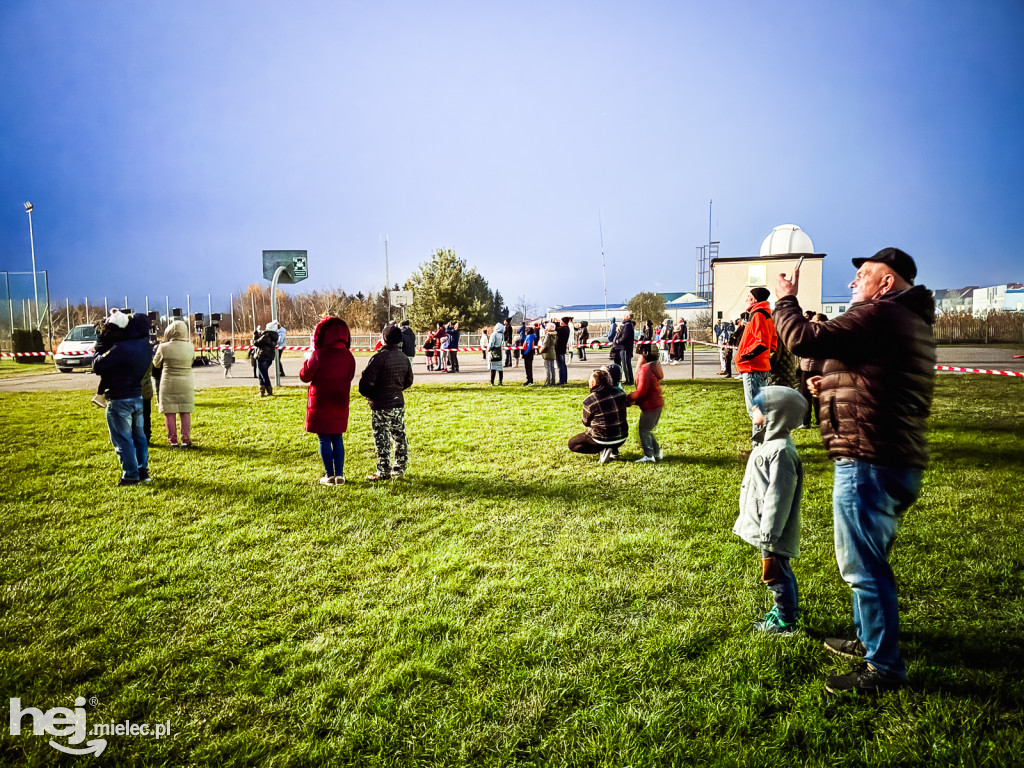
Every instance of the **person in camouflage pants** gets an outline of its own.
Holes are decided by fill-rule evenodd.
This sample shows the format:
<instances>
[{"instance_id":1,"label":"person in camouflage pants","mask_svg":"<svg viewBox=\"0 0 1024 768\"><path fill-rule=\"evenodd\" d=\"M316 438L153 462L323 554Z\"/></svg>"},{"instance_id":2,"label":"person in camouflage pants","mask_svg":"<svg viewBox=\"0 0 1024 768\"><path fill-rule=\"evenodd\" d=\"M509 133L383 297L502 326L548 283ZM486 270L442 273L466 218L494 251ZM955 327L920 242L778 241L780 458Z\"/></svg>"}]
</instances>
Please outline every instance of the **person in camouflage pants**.
<instances>
[{"instance_id":1,"label":"person in camouflage pants","mask_svg":"<svg viewBox=\"0 0 1024 768\"><path fill-rule=\"evenodd\" d=\"M408 450L404 420L404 390L413 384L413 373L410 358L402 352L402 331L396 326L390 326L385 332L384 345L369 361L360 379L359 392L368 399L371 412L371 423L377 457L377 472L366 479L370 482L377 482L391 478L399 478L404 475L408 461ZM391 445L394 441L394 466L391 465Z\"/></svg>"},{"instance_id":2,"label":"person in camouflage pants","mask_svg":"<svg viewBox=\"0 0 1024 768\"><path fill-rule=\"evenodd\" d=\"M393 477L398 478L404 475L408 461L408 445L405 432L404 415L404 406L385 410L371 410L371 423L377 459L377 478ZM391 464L391 453L392 441L394 445L394 465Z\"/></svg>"}]
</instances>

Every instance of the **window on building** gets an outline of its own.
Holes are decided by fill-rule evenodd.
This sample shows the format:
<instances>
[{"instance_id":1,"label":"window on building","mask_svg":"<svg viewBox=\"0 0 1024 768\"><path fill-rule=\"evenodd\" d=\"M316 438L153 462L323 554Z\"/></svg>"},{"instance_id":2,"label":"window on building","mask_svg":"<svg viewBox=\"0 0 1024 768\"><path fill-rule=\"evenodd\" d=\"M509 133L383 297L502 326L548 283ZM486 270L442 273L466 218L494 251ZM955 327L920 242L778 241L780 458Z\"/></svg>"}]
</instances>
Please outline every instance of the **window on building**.
<instances>
[{"instance_id":1,"label":"window on building","mask_svg":"<svg viewBox=\"0 0 1024 768\"><path fill-rule=\"evenodd\" d=\"M748 278L747 285L754 287L767 285L767 265L752 265L748 267Z\"/></svg>"}]
</instances>

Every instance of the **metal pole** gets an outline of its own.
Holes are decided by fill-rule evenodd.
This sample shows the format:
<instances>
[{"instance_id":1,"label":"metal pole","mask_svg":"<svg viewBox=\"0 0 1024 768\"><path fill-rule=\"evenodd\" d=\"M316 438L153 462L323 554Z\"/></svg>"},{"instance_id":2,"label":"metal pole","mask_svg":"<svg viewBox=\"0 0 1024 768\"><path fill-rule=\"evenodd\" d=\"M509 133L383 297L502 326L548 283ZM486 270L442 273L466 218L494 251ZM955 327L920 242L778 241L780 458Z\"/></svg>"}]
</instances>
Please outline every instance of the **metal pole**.
<instances>
[{"instance_id":1,"label":"metal pole","mask_svg":"<svg viewBox=\"0 0 1024 768\"><path fill-rule=\"evenodd\" d=\"M109 315L109 310L107 298L105 295L104 300L104 318L108 317Z\"/></svg>"},{"instance_id":2,"label":"metal pole","mask_svg":"<svg viewBox=\"0 0 1024 768\"><path fill-rule=\"evenodd\" d=\"M603 228L600 213L599 211L599 228L601 249L602 271L604 290L605 321L608 322L607 289L605 262L605 256L603 244Z\"/></svg>"},{"instance_id":3,"label":"metal pole","mask_svg":"<svg viewBox=\"0 0 1024 768\"><path fill-rule=\"evenodd\" d=\"M695 347L692 340L688 340L690 341L690 348L691 370L691 379L695 378L695 361L694 359Z\"/></svg>"},{"instance_id":4,"label":"metal pole","mask_svg":"<svg viewBox=\"0 0 1024 768\"><path fill-rule=\"evenodd\" d=\"M186 310L187 321L190 325L192 321L190 305L190 296L188 293L186 296ZM190 331L191 334L191 328Z\"/></svg>"},{"instance_id":5,"label":"metal pole","mask_svg":"<svg viewBox=\"0 0 1024 768\"><path fill-rule=\"evenodd\" d=\"M129 308L129 305L127 296L124 296L124 303L122 309L126 309Z\"/></svg>"},{"instance_id":6,"label":"metal pole","mask_svg":"<svg viewBox=\"0 0 1024 768\"><path fill-rule=\"evenodd\" d=\"M388 236L385 236L384 240L385 248L386 278L385 290L387 305L387 319L390 324L391 318L391 292L389 275Z\"/></svg>"},{"instance_id":7,"label":"metal pole","mask_svg":"<svg viewBox=\"0 0 1024 768\"><path fill-rule=\"evenodd\" d=\"M54 348L53 345L52 320L52 313L50 310L50 297L48 283L48 271L44 271L44 281L47 305L48 344L48 350L52 356Z\"/></svg>"},{"instance_id":8,"label":"metal pole","mask_svg":"<svg viewBox=\"0 0 1024 768\"><path fill-rule=\"evenodd\" d=\"M89 307L88 297L86 295L85 300L85 313L86 317L85 322L87 325L90 322L89 315L90 314Z\"/></svg>"},{"instance_id":9,"label":"metal pole","mask_svg":"<svg viewBox=\"0 0 1024 768\"><path fill-rule=\"evenodd\" d=\"M28 214L30 227L30 244L35 300L36 314L39 310L38 299L38 287L36 273L36 267L34 251L34 236L32 220L32 213L33 207L30 202L26 202L25 207ZM36 329L38 330L38 319ZM31 330L31 323L28 329Z\"/></svg>"},{"instance_id":10,"label":"metal pole","mask_svg":"<svg viewBox=\"0 0 1024 768\"><path fill-rule=\"evenodd\" d=\"M70 313L69 300L70 299L66 298L66 308L67 324L69 333L71 329L71 322Z\"/></svg>"},{"instance_id":11,"label":"metal pole","mask_svg":"<svg viewBox=\"0 0 1024 768\"><path fill-rule=\"evenodd\" d=\"M169 296L165 296L165 313L164 318L165 322L170 322Z\"/></svg>"},{"instance_id":12,"label":"metal pole","mask_svg":"<svg viewBox=\"0 0 1024 768\"><path fill-rule=\"evenodd\" d=\"M12 340L13 345L14 322L13 315L13 302L11 297L9 277L9 273L5 271L5 276L9 310L10 328Z\"/></svg>"},{"instance_id":13,"label":"metal pole","mask_svg":"<svg viewBox=\"0 0 1024 768\"><path fill-rule=\"evenodd\" d=\"M283 264L276 269L272 280L271 289L271 304L272 322L277 322L277 309L276 294L279 277L288 270ZM275 369L275 385L280 387L280 349L275 347L275 357L274 361Z\"/></svg>"},{"instance_id":14,"label":"metal pole","mask_svg":"<svg viewBox=\"0 0 1024 768\"><path fill-rule=\"evenodd\" d=\"M148 295L146 295L145 298L145 312L148 317L149 311L149 308Z\"/></svg>"},{"instance_id":15,"label":"metal pole","mask_svg":"<svg viewBox=\"0 0 1024 768\"><path fill-rule=\"evenodd\" d=\"M229 295L229 302L231 318L231 345L233 349L235 345L234 318L233 293Z\"/></svg>"}]
</instances>

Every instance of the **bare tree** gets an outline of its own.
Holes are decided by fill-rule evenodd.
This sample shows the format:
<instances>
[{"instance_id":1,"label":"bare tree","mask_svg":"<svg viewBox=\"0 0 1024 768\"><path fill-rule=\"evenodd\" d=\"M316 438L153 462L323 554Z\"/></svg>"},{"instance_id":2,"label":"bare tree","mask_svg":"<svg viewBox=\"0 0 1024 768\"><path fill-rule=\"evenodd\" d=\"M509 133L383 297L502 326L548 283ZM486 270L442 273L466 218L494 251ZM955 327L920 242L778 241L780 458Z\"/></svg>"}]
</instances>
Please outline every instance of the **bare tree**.
<instances>
[{"instance_id":1,"label":"bare tree","mask_svg":"<svg viewBox=\"0 0 1024 768\"><path fill-rule=\"evenodd\" d=\"M532 318L537 314L539 307L536 303L532 301L525 295L521 295L516 298L512 308L514 313L521 313L524 320Z\"/></svg>"}]
</instances>

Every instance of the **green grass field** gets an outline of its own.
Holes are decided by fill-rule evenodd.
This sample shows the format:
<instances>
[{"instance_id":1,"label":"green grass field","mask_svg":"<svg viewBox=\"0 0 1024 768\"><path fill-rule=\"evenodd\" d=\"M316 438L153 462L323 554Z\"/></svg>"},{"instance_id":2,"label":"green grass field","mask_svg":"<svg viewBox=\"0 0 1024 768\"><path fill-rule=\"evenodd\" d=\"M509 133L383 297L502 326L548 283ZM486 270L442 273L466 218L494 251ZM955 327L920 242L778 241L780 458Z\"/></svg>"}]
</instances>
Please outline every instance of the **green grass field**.
<instances>
[{"instance_id":1,"label":"green grass field","mask_svg":"<svg viewBox=\"0 0 1024 768\"><path fill-rule=\"evenodd\" d=\"M732 535L747 427L737 381L669 382L658 437L669 458L655 466L571 456L564 446L578 428L583 389L423 385L410 391L406 408L412 455L407 479L371 487L361 480L374 469L366 403L354 395L346 461L347 486L322 488L315 438L303 432L304 390L286 387L270 400L236 388L198 392L193 452L151 449L152 485L116 489L118 472L101 412L88 403L91 392L0 395L4 473L0 477L0 669L3 697L45 710L94 696L87 723L171 723L171 737L111 736L100 758L60 755L42 735L0 733L2 765L104 764L121 766L706 765L766 766L1021 765L1024 753L1024 499L1021 382L1003 377L939 378L932 428L933 458L921 500L909 511L892 556L899 583L910 688L877 699L830 696L822 680L849 667L822 649L823 637L851 633L849 594L833 562L830 467L815 431L795 434L805 467L803 557L793 562L801 590L804 631L790 638L755 637L750 624L771 606L756 551ZM640 456L634 434L622 455Z\"/></svg>"}]
</instances>

